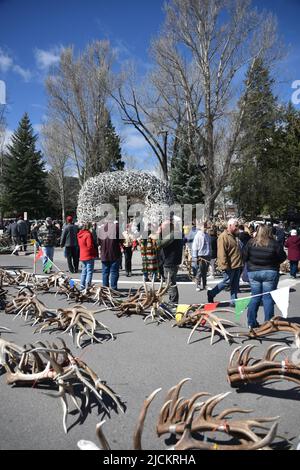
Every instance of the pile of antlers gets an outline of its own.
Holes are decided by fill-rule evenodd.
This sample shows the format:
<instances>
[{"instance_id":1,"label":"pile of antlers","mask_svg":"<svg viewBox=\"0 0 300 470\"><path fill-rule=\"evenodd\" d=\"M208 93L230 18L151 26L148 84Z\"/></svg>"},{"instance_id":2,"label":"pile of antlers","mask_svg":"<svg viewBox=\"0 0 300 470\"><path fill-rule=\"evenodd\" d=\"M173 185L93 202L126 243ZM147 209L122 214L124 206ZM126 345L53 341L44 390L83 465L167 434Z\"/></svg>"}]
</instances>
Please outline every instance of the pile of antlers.
<instances>
[{"instance_id":1,"label":"pile of antlers","mask_svg":"<svg viewBox=\"0 0 300 470\"><path fill-rule=\"evenodd\" d=\"M231 355L227 373L228 380L231 386L237 388L249 383L261 383L276 379L282 379L294 382L298 385L300 385L300 363L297 365L289 361L287 357L283 360L276 360L277 356L290 348L277 343L270 346L262 359L255 359L248 357L255 346L256 345L249 345L241 349L241 347L235 349Z\"/></svg>"},{"instance_id":2,"label":"pile of antlers","mask_svg":"<svg viewBox=\"0 0 300 470\"><path fill-rule=\"evenodd\" d=\"M198 328L207 329L207 328L211 330L211 344L212 346L215 334L216 332L222 337L229 343L234 341L235 335L228 332L224 327L224 325L233 326L239 326L234 323L226 319L220 318L212 312L233 312L229 309L216 309L211 311L207 311L202 308L197 308L196 311L192 305L191 308L187 310L180 321L173 325L173 327L194 326L188 338L187 344L189 344L193 335Z\"/></svg>"},{"instance_id":3,"label":"pile of antlers","mask_svg":"<svg viewBox=\"0 0 300 470\"><path fill-rule=\"evenodd\" d=\"M104 402L103 394L111 399L115 406L124 412L123 406L119 398L98 376L88 365L79 358L75 357L67 347L63 340L60 340L62 345L60 348L54 342L53 344L38 342L35 347L33 344L23 348L19 346L0 338L0 363L6 372L6 380L8 385L17 384L28 384L34 386L37 384L48 384L53 387L53 384L58 390L58 395L49 395L61 399L63 410L63 427L66 434L67 432L67 417L69 409L67 398L68 394L82 416L82 411L76 398L75 394L74 385L79 383L83 390L85 397L85 408L88 407L91 391L100 403L103 410L109 415L110 413Z\"/></svg>"},{"instance_id":4,"label":"pile of antlers","mask_svg":"<svg viewBox=\"0 0 300 470\"><path fill-rule=\"evenodd\" d=\"M300 348L300 325L296 323L293 323L280 317L275 317L266 322L259 327L252 329L246 333L237 333L235 337L239 337L243 336L252 339L258 339L276 332L285 332L294 333L295 337L295 342L297 347Z\"/></svg>"},{"instance_id":5,"label":"pile of antlers","mask_svg":"<svg viewBox=\"0 0 300 470\"><path fill-rule=\"evenodd\" d=\"M167 450L188 450L192 449L207 450L271 450L270 445L277 436L277 421L280 417L270 418L259 418L228 420L228 417L234 413L248 413L252 411L238 408L227 409L215 415L213 413L216 407L229 393L224 393L209 398L204 402L199 402L199 399L210 394L203 392L196 393L189 399L179 398L182 385L190 379L184 379L169 390L159 414L156 430L159 437L165 434L177 436L178 440L174 446ZM148 408L156 395L162 389L157 389L144 401L133 436L133 448L139 451L142 447L141 439ZM103 421L97 427L96 432L101 444L102 448L109 450L110 448L102 430ZM237 444L224 443L223 438L220 444L216 438L210 437L204 434L219 432L228 437L230 442L233 438ZM79 441L77 445L81 448L86 447L87 441ZM263 437L256 433L254 429L267 431ZM270 429L264 424L275 422ZM192 436L198 432L198 439Z\"/></svg>"},{"instance_id":6,"label":"pile of antlers","mask_svg":"<svg viewBox=\"0 0 300 470\"><path fill-rule=\"evenodd\" d=\"M116 309L120 312L116 315L120 317L124 315L129 315L134 314L145 315L145 322L150 318L154 321L160 322L166 319L174 319L174 314L164 307L163 298L170 287L169 277L165 287L163 287L163 279L161 282L158 290L155 290L154 283L154 278L150 287L144 282L144 288L139 288L134 295L129 295L128 299L120 304ZM146 315L146 312L150 308L150 314Z\"/></svg>"},{"instance_id":7,"label":"pile of antlers","mask_svg":"<svg viewBox=\"0 0 300 470\"><path fill-rule=\"evenodd\" d=\"M27 321L28 315L30 315L35 318L33 325L44 320L56 315L56 309L50 309L42 302L38 299L31 289L27 288L26 287L26 291L21 290L15 298L13 298L11 302L7 303L5 309L5 313L10 314L15 314L15 319L19 316L23 317L23 315Z\"/></svg>"},{"instance_id":8,"label":"pile of antlers","mask_svg":"<svg viewBox=\"0 0 300 470\"><path fill-rule=\"evenodd\" d=\"M11 286L16 284L16 277L6 270L0 268L0 287L2 287L4 283L7 285Z\"/></svg>"},{"instance_id":9,"label":"pile of antlers","mask_svg":"<svg viewBox=\"0 0 300 470\"><path fill-rule=\"evenodd\" d=\"M34 331L41 333L44 329L53 327L57 329L63 330L64 333L70 333L74 343L76 334L77 334L76 342L78 347L81 348L81 344L80 342L83 335L87 335L91 340L92 344L95 341L101 343L103 341L95 336L95 332L99 330L105 330L113 341L115 338L113 334L107 326L95 319L95 314L99 312L89 310L80 305L76 305L72 308L67 309L57 308L57 315L53 318L47 318L42 325L41 325Z\"/></svg>"}]
</instances>

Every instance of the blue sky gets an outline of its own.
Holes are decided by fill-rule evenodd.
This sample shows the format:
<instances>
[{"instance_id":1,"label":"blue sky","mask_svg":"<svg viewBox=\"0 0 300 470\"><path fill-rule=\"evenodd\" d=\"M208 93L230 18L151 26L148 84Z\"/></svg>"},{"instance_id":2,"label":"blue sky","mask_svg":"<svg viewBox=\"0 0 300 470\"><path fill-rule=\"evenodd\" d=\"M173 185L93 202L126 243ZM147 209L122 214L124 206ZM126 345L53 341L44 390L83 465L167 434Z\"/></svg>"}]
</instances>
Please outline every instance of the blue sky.
<instances>
[{"instance_id":1,"label":"blue sky","mask_svg":"<svg viewBox=\"0 0 300 470\"><path fill-rule=\"evenodd\" d=\"M9 132L15 129L24 112L28 112L36 130L39 130L45 111L46 99L43 83L49 66L58 60L60 49L69 45L74 45L76 50L82 50L88 42L97 39L109 39L119 54L119 61L133 59L137 61L141 72L146 71L149 64L148 50L151 39L157 34L164 19L163 0L25 0L0 0L0 80L5 80L9 105L7 119ZM294 80L300 80L300 36L298 23L300 16L300 0L255 0L253 4L274 12L278 18L279 32L289 47L289 54L279 66L277 74L278 83L277 92L282 101L290 100L292 92L291 85ZM145 146L142 138L135 134L132 129L127 127L122 133L125 140L124 149L127 153L143 160L143 167L154 165L154 160L146 157L151 153Z\"/></svg>"}]
</instances>

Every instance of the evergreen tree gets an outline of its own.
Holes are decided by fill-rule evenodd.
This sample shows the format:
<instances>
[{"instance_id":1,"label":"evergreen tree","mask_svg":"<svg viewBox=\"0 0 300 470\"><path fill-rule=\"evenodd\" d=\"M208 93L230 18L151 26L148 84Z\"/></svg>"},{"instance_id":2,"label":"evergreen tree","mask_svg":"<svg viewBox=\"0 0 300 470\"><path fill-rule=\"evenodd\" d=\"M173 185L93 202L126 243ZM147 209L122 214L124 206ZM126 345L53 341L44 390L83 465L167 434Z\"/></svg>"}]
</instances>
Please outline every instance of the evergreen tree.
<instances>
[{"instance_id":1,"label":"evergreen tree","mask_svg":"<svg viewBox=\"0 0 300 470\"><path fill-rule=\"evenodd\" d=\"M266 202L266 210L273 215L281 218L290 211L295 212L300 211L300 113L290 102L287 107L281 109L282 119L274 140L274 146L273 159L268 168L268 176L269 196Z\"/></svg>"},{"instance_id":2,"label":"evergreen tree","mask_svg":"<svg viewBox=\"0 0 300 470\"><path fill-rule=\"evenodd\" d=\"M273 176L268 174L274 165L276 157L277 150L276 146L278 142L277 135L279 115L277 100L272 91L274 81L271 77L268 69L261 60L257 60L252 72L248 72L246 79L250 81L252 84L248 92L247 101L244 118L242 124L242 131L239 145L237 162L233 167L231 179L231 194L232 200L238 204L240 214L251 218L263 211L269 199L272 198L272 187L269 183Z\"/></svg>"},{"instance_id":3,"label":"evergreen tree","mask_svg":"<svg viewBox=\"0 0 300 470\"><path fill-rule=\"evenodd\" d=\"M201 176L200 171L196 163L193 162L191 158L190 147L186 144L184 138L185 134L182 130L180 133L180 139L177 139L177 144L174 150L171 167L170 178L171 187L175 198L175 201L181 204L195 204L203 202L203 194L201 190Z\"/></svg>"},{"instance_id":4,"label":"evergreen tree","mask_svg":"<svg viewBox=\"0 0 300 470\"><path fill-rule=\"evenodd\" d=\"M104 110L99 118L101 122L97 127L97 135L94 136L93 147L90 152L90 156L87 162L87 170L86 177L92 177L106 171L110 171L123 170L125 164L122 160L120 142L120 138L117 134L113 125L108 111Z\"/></svg>"},{"instance_id":5,"label":"evergreen tree","mask_svg":"<svg viewBox=\"0 0 300 470\"><path fill-rule=\"evenodd\" d=\"M105 130L104 136L105 140L105 146L107 154L107 160L109 164L109 171L115 171L124 169L125 163L122 159L121 149L120 142L120 138L117 134L115 128L112 123L110 117L109 118Z\"/></svg>"},{"instance_id":6,"label":"evergreen tree","mask_svg":"<svg viewBox=\"0 0 300 470\"><path fill-rule=\"evenodd\" d=\"M26 211L30 218L46 216L47 208L47 198L46 175L42 158L41 152L36 150L36 146L37 136L33 134L33 129L28 115L25 113L19 124L18 128L12 137L12 142L7 149L4 173L5 199L6 205L11 214L21 214Z\"/></svg>"}]
</instances>

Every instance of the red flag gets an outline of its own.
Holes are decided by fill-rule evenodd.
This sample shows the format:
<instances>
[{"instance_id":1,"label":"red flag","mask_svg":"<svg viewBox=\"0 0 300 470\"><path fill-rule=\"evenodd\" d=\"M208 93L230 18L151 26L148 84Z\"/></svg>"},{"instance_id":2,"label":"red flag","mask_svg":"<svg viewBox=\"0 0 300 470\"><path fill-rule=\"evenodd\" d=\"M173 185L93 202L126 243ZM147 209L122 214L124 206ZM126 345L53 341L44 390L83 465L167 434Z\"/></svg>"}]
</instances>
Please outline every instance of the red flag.
<instances>
[{"instance_id":1,"label":"red flag","mask_svg":"<svg viewBox=\"0 0 300 470\"><path fill-rule=\"evenodd\" d=\"M43 256L43 251L40 247L39 250L35 258L34 262L35 262Z\"/></svg>"},{"instance_id":2,"label":"red flag","mask_svg":"<svg viewBox=\"0 0 300 470\"><path fill-rule=\"evenodd\" d=\"M219 304L219 302L215 302L217 303L209 303L204 306L204 310L206 311L210 311L216 309Z\"/></svg>"}]
</instances>

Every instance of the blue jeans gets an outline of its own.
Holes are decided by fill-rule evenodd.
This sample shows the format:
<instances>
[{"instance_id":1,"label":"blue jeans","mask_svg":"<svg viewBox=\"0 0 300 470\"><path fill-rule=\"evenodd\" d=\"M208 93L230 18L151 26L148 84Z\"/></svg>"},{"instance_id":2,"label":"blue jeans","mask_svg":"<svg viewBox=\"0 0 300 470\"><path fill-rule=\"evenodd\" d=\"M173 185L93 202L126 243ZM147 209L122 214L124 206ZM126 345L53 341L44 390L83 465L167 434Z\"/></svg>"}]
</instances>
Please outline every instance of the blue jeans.
<instances>
[{"instance_id":1,"label":"blue jeans","mask_svg":"<svg viewBox=\"0 0 300 470\"><path fill-rule=\"evenodd\" d=\"M263 270L261 271L248 272L250 282L251 290L251 295L255 295L276 290L278 284L279 276L279 272L272 270ZM268 295L259 296L252 298L248 307L248 325L253 328L257 326L257 314L260 303L263 302L265 318L265 322L269 320L274 316L274 302L270 294Z\"/></svg>"},{"instance_id":2,"label":"blue jeans","mask_svg":"<svg viewBox=\"0 0 300 470\"><path fill-rule=\"evenodd\" d=\"M94 264L95 260L93 259L91 260L85 261L81 261L82 265L82 270L80 284L81 289L84 289L90 286L92 281L93 274L94 268Z\"/></svg>"},{"instance_id":3,"label":"blue jeans","mask_svg":"<svg viewBox=\"0 0 300 470\"><path fill-rule=\"evenodd\" d=\"M43 255L43 268L49 258L52 262L53 261L54 255L54 246L44 246L46 247L42 247Z\"/></svg>"},{"instance_id":4,"label":"blue jeans","mask_svg":"<svg viewBox=\"0 0 300 470\"><path fill-rule=\"evenodd\" d=\"M120 259L113 261L102 261L102 274L103 286L108 287L109 287L111 282L111 287L112 289L117 290L117 284L119 277Z\"/></svg>"},{"instance_id":5,"label":"blue jeans","mask_svg":"<svg viewBox=\"0 0 300 470\"><path fill-rule=\"evenodd\" d=\"M290 261L290 274L291 276L296 278L296 277L298 270L298 261Z\"/></svg>"},{"instance_id":6,"label":"blue jeans","mask_svg":"<svg viewBox=\"0 0 300 470\"><path fill-rule=\"evenodd\" d=\"M209 292L210 297L213 298L223 290L227 287L231 286L230 287L231 291L231 300L237 299L237 295L239 290L239 281L242 269L243 268L238 268L234 269L226 270L223 274L223 280L216 286L211 290Z\"/></svg>"}]
</instances>

